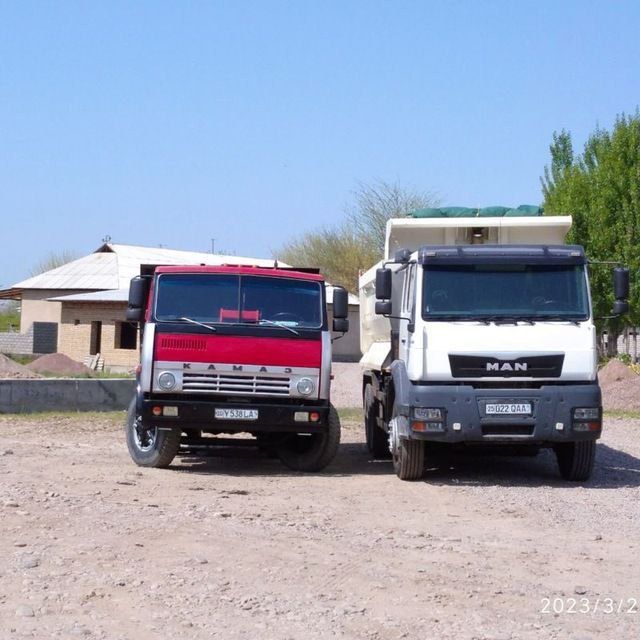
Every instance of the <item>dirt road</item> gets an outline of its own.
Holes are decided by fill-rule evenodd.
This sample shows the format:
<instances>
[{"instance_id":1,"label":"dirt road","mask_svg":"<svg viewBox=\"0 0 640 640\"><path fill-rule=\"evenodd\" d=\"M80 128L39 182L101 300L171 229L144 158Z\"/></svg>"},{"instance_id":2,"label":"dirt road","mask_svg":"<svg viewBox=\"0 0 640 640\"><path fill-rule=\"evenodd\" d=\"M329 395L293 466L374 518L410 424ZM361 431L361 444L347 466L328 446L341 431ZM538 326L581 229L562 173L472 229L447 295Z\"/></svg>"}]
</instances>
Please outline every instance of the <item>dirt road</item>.
<instances>
[{"instance_id":1,"label":"dirt road","mask_svg":"<svg viewBox=\"0 0 640 640\"><path fill-rule=\"evenodd\" d=\"M140 470L129 461L117 415L68 417L0 417L0 638L202 639L323 639L328 638L419 639L640 638L640 421L609 419L598 456L598 471L587 485L567 485L558 479L553 458L546 453L535 459L459 456L432 460L423 482L404 483L396 479L388 462L370 462L362 443L362 430L355 420L347 421L339 457L323 474L290 474L280 463L251 452L206 459L182 458L169 470Z\"/></svg>"}]
</instances>

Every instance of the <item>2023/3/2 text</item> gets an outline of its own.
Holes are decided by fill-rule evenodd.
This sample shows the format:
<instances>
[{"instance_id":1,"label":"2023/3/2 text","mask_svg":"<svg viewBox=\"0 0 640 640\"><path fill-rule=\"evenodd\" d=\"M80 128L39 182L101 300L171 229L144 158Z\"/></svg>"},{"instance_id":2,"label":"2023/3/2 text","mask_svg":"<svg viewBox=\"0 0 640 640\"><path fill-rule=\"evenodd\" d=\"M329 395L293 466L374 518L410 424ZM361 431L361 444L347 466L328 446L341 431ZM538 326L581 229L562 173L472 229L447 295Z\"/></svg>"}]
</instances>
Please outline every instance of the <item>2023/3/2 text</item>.
<instances>
[{"instance_id":1,"label":"2023/3/2 text","mask_svg":"<svg viewBox=\"0 0 640 640\"><path fill-rule=\"evenodd\" d=\"M586 614L595 615L596 613L607 614L636 614L640 613L640 609L638 606L638 599L633 597L625 598L602 597L594 598L583 597L579 598L569 597L558 597L554 598L544 597L541 601L540 613L545 614Z\"/></svg>"}]
</instances>

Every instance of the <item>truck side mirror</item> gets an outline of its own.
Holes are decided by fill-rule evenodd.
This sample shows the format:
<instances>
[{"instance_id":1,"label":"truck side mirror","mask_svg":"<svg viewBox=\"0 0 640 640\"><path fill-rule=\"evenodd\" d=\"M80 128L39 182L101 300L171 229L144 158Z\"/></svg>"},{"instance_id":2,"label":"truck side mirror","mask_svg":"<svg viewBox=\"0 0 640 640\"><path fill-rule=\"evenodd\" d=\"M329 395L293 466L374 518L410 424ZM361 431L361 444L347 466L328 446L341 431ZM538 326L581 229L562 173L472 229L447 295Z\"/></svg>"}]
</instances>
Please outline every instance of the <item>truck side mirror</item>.
<instances>
[{"instance_id":1,"label":"truck side mirror","mask_svg":"<svg viewBox=\"0 0 640 640\"><path fill-rule=\"evenodd\" d=\"M336 332L346 333L349 329L349 320L342 318L334 318L333 323L333 331Z\"/></svg>"},{"instance_id":2,"label":"truck side mirror","mask_svg":"<svg viewBox=\"0 0 640 640\"><path fill-rule=\"evenodd\" d=\"M627 300L615 300L613 307L613 315L618 316L626 315L629 311L629 304Z\"/></svg>"},{"instance_id":3,"label":"truck side mirror","mask_svg":"<svg viewBox=\"0 0 640 640\"><path fill-rule=\"evenodd\" d=\"M335 287L333 290L333 319L344 319L348 318L348 292L342 287Z\"/></svg>"},{"instance_id":4,"label":"truck side mirror","mask_svg":"<svg viewBox=\"0 0 640 640\"><path fill-rule=\"evenodd\" d=\"M392 304L390 300L384 301L377 301L375 304L375 313L379 315L391 315L392 311Z\"/></svg>"},{"instance_id":5,"label":"truck side mirror","mask_svg":"<svg viewBox=\"0 0 640 640\"><path fill-rule=\"evenodd\" d=\"M376 270L375 293L376 300L390 300L392 296L392 273L390 269L386 268L380 268Z\"/></svg>"},{"instance_id":6,"label":"truck side mirror","mask_svg":"<svg viewBox=\"0 0 640 640\"><path fill-rule=\"evenodd\" d=\"M630 280L629 269L625 267L616 267L613 272L614 282L614 293L616 300L627 300L629 296L630 286Z\"/></svg>"},{"instance_id":7,"label":"truck side mirror","mask_svg":"<svg viewBox=\"0 0 640 640\"><path fill-rule=\"evenodd\" d=\"M137 276L131 279L129 290L128 305L126 313L126 320L134 322L140 322L143 318L150 285L150 279L141 276Z\"/></svg>"}]
</instances>

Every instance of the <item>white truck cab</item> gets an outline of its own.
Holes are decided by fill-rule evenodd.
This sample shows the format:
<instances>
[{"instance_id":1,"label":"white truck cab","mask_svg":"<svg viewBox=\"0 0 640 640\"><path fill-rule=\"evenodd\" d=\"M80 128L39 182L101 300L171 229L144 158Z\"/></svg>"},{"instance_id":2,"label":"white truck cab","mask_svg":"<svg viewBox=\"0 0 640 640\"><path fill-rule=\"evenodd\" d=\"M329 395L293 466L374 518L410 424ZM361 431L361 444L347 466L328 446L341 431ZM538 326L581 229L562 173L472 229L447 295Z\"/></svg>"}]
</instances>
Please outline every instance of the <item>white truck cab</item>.
<instances>
[{"instance_id":1,"label":"white truck cab","mask_svg":"<svg viewBox=\"0 0 640 640\"><path fill-rule=\"evenodd\" d=\"M554 447L562 476L574 480L588 479L593 467L596 439L600 437L602 425L601 394L597 379L596 335L589 289L587 261L582 247L563 244L572 219L567 216L511 216L507 217L403 218L388 221L385 258L360 277L363 396L368 447L377 456L391 454L397 475L403 479L421 478L427 443L510 445L511 449L531 454L543 447ZM628 270L616 269L617 312L624 312L628 293Z\"/></svg>"}]
</instances>

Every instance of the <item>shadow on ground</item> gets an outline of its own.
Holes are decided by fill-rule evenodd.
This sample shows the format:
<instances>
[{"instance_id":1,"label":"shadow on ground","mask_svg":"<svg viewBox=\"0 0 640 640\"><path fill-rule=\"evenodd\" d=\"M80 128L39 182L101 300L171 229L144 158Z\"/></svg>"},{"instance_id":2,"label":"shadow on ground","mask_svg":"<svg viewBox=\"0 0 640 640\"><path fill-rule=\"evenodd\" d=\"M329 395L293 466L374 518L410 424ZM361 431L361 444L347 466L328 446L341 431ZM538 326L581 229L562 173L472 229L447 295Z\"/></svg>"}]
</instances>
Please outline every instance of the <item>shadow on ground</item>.
<instances>
[{"instance_id":1,"label":"shadow on ground","mask_svg":"<svg viewBox=\"0 0 640 640\"><path fill-rule=\"evenodd\" d=\"M433 451L427 454L423 482L446 486L545 486L556 488L586 487L596 489L612 489L624 487L640 487L640 459L623 451L598 443L596 465L591 479L586 482L567 482L559 476L555 456L551 450L542 450L538 456L530 457L504 455L476 450L450 450L444 449ZM372 460L363 443L342 443L334 461L323 471L312 474L290 471L276 458L271 458L256 449L242 448L226 448L206 456L193 454L178 457L171 467L177 471L199 474L222 474L232 476L264 476L277 477L314 476L320 477L381 476L395 474L390 460Z\"/></svg>"}]
</instances>

